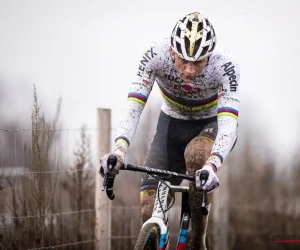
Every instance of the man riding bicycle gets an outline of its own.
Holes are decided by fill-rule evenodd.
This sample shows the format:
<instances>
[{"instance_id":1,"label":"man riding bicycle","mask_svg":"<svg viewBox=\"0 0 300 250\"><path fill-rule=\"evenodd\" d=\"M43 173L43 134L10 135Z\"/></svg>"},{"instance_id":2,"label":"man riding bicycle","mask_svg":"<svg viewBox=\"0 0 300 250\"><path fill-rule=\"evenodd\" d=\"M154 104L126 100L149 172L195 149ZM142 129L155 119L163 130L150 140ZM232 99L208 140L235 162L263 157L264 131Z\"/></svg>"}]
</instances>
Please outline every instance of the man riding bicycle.
<instances>
[{"instance_id":1,"label":"man riding bicycle","mask_svg":"<svg viewBox=\"0 0 300 250\"><path fill-rule=\"evenodd\" d=\"M239 100L238 91L240 74L238 62L224 49L216 45L216 35L212 24L204 16L197 12L187 15L177 22L170 37L154 42L142 55L138 68L137 75L130 88L126 105L122 111L120 125L116 135L114 152L104 155L100 160L102 172L107 172L107 159L110 154L116 155L118 160L113 174L118 174L118 169L124 163L126 152L135 133L140 117L155 81L157 83L163 98L163 102L155 134L146 158L144 165L148 167L158 168L183 173L195 174L196 183L190 182L190 205L192 220L192 235L189 249L205 249L205 239L208 217L201 214L200 189L207 190L209 203L211 203L212 193L219 185L217 173L225 159L232 149L237 139L238 112ZM143 173L142 177L141 190L142 223L150 218L152 213L158 181ZM207 182L201 187L199 177L202 170L206 170L210 173ZM175 179L170 181L174 185L179 185L181 181Z\"/></svg>"}]
</instances>

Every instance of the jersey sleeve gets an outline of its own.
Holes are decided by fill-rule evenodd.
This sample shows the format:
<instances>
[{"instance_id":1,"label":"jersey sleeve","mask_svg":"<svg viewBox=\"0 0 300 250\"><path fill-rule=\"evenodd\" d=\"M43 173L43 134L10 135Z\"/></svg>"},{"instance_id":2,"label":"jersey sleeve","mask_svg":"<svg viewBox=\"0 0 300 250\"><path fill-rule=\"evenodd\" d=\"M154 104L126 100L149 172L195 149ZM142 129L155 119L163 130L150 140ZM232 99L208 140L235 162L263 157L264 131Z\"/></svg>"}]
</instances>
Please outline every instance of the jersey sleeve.
<instances>
[{"instance_id":1,"label":"jersey sleeve","mask_svg":"<svg viewBox=\"0 0 300 250\"><path fill-rule=\"evenodd\" d=\"M218 131L216 139L213 146L211 154L207 162L213 163L216 167L219 170L223 162L233 147L236 141L237 137L238 127L239 93L239 88L240 72L239 65L234 59L230 59L226 61L221 63L220 63L218 71L220 71L218 75L220 84L218 94L217 120L218 124Z\"/></svg>"},{"instance_id":2,"label":"jersey sleeve","mask_svg":"<svg viewBox=\"0 0 300 250\"><path fill-rule=\"evenodd\" d=\"M123 147L126 151L129 146L132 139L136 131L139 121L140 117L145 106L155 81L154 60L156 55L155 51L155 47L153 46L142 54L140 62L138 68L137 74L134 80L131 84L128 95L126 103L121 113L120 123L118 128L116 132L115 143L115 147Z\"/></svg>"}]
</instances>

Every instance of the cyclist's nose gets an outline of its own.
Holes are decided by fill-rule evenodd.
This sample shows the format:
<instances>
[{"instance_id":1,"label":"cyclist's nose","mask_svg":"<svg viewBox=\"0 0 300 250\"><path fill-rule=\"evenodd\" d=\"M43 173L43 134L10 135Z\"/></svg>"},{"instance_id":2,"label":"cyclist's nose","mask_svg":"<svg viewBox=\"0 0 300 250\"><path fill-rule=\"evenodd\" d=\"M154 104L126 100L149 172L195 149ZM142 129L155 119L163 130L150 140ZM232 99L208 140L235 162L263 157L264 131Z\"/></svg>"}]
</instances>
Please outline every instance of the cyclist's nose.
<instances>
[{"instance_id":1,"label":"cyclist's nose","mask_svg":"<svg viewBox=\"0 0 300 250\"><path fill-rule=\"evenodd\" d=\"M194 65L191 63L187 63L185 66L184 70L185 74L185 75L190 76L194 76L196 73L196 69L195 65Z\"/></svg>"}]
</instances>

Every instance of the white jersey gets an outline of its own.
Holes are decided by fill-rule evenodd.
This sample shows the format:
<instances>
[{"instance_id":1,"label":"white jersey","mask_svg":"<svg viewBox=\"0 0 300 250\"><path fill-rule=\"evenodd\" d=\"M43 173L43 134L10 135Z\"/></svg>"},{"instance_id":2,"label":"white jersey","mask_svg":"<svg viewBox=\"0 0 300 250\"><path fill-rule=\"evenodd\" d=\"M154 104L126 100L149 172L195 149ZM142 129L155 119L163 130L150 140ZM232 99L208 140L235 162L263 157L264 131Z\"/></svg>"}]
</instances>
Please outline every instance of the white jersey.
<instances>
[{"instance_id":1,"label":"white jersey","mask_svg":"<svg viewBox=\"0 0 300 250\"><path fill-rule=\"evenodd\" d=\"M239 100L238 96L239 80L240 77L239 66L235 59L229 53L217 46L210 58L208 64L196 78L194 82L188 83L184 83L174 65L174 60L170 50L170 40L167 38L154 42L148 50L143 54L138 67L137 75L130 88L126 105L122 111L120 126L117 132L116 139L116 147L121 146L127 149L134 135L142 112L155 82L157 83L163 98L163 104L161 108L163 112L175 118L187 120L195 120L204 119L217 116L218 124L218 133L212 149L211 155L207 161L215 165L218 169L232 148L237 136L237 125Z\"/></svg>"}]
</instances>

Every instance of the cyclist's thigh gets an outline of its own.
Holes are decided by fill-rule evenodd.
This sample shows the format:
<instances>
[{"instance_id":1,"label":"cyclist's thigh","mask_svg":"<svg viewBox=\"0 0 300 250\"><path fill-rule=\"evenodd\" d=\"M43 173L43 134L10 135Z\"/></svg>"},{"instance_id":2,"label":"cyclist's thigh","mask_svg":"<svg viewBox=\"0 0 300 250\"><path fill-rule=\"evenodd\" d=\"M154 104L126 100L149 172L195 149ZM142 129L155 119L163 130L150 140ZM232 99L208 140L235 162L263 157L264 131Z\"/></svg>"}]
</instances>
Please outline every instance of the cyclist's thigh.
<instances>
[{"instance_id":1,"label":"cyclist's thigh","mask_svg":"<svg viewBox=\"0 0 300 250\"><path fill-rule=\"evenodd\" d=\"M195 138L193 138L187 146L184 155L187 167L189 173L192 174L198 169L202 167L209 157L211 153L214 142L217 136L218 130L218 126L217 119L215 119L208 123ZM231 150L233 149L236 143L236 140L235 142Z\"/></svg>"},{"instance_id":2,"label":"cyclist's thigh","mask_svg":"<svg viewBox=\"0 0 300 250\"><path fill-rule=\"evenodd\" d=\"M190 174L194 174L196 170L200 169L202 167L209 157L211 153L212 147L217 135L218 129L217 119L214 119L205 126L203 128L199 134L194 138L190 141L185 150L184 156L185 158L187 169Z\"/></svg>"}]
</instances>

